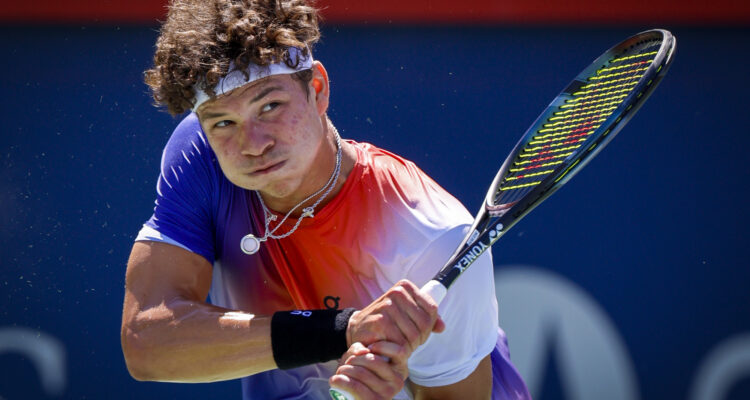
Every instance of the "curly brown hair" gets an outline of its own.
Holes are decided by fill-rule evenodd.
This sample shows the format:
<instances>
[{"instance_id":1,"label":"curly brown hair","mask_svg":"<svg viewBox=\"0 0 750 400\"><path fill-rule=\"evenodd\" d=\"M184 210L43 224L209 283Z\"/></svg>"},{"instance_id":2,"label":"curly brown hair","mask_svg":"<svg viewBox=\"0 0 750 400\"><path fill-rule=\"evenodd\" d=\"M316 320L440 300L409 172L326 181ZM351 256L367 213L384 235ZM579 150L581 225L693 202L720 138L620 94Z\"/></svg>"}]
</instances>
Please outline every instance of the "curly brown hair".
<instances>
[{"instance_id":1,"label":"curly brown hair","mask_svg":"<svg viewBox=\"0 0 750 400\"><path fill-rule=\"evenodd\" d=\"M195 94L194 85L199 84L201 89L214 96L213 88L228 71L230 62L234 62L237 69L244 70L251 63L264 66L282 61L293 67L295 60L290 60L288 48L293 47L303 49L304 56L320 38L318 10L305 0L171 0L166 21L162 25L156 45L154 67L144 72L146 84L150 87L156 106L165 106L171 115L178 115L192 108ZM306 78L305 73L296 78Z\"/></svg>"}]
</instances>

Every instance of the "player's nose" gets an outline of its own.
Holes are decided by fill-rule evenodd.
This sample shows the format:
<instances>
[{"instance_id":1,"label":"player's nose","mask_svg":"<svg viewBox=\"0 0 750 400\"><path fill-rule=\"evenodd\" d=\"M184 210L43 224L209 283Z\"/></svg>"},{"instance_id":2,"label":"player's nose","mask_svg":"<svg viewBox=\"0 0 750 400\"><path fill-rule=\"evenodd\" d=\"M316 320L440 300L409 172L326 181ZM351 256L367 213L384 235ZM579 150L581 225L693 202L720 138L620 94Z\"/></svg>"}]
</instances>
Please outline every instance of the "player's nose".
<instances>
[{"instance_id":1,"label":"player's nose","mask_svg":"<svg viewBox=\"0 0 750 400\"><path fill-rule=\"evenodd\" d=\"M239 143L242 154L250 156L261 156L271 148L275 142L273 137L268 130L257 124L248 123L243 124L242 135Z\"/></svg>"}]
</instances>

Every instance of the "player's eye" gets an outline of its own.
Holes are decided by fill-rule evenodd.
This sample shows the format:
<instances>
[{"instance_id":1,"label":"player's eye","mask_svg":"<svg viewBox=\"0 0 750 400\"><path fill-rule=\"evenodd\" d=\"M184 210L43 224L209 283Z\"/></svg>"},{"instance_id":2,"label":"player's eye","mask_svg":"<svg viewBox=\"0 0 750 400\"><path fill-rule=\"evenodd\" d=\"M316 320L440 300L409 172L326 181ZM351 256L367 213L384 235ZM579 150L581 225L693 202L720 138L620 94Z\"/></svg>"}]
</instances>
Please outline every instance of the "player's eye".
<instances>
[{"instance_id":1,"label":"player's eye","mask_svg":"<svg viewBox=\"0 0 750 400\"><path fill-rule=\"evenodd\" d=\"M279 102L271 102L269 103L264 105L261 110L263 112L268 112L272 111L277 108L280 104Z\"/></svg>"},{"instance_id":2,"label":"player's eye","mask_svg":"<svg viewBox=\"0 0 750 400\"><path fill-rule=\"evenodd\" d=\"M235 123L232 122L234 121L226 120L221 120L214 124L214 128L222 128L230 126Z\"/></svg>"}]
</instances>

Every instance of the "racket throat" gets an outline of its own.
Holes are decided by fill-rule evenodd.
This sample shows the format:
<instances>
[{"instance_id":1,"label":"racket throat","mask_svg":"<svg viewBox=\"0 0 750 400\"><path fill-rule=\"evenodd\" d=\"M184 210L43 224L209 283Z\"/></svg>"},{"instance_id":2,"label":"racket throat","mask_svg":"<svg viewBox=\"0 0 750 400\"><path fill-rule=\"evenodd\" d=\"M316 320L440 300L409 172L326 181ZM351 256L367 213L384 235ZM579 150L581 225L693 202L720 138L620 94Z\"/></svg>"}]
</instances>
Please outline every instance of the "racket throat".
<instances>
[{"instance_id":1,"label":"racket throat","mask_svg":"<svg viewBox=\"0 0 750 400\"><path fill-rule=\"evenodd\" d=\"M509 208L502 208L498 207L498 209L495 209L488 207L487 212L488 210L488 215L493 218L499 218L505 215L509 210Z\"/></svg>"},{"instance_id":2,"label":"racket throat","mask_svg":"<svg viewBox=\"0 0 750 400\"><path fill-rule=\"evenodd\" d=\"M485 204L485 209L487 213L491 218L498 219L502 217L519 202L517 201L501 204L492 204L489 200Z\"/></svg>"},{"instance_id":3,"label":"racket throat","mask_svg":"<svg viewBox=\"0 0 750 400\"><path fill-rule=\"evenodd\" d=\"M452 256L448 264L443 267L435 279L448 289L458 277L472 264L487 251L491 249L491 246L505 233L505 225L498 219L494 217L488 228L481 233L475 230L464 245Z\"/></svg>"}]
</instances>

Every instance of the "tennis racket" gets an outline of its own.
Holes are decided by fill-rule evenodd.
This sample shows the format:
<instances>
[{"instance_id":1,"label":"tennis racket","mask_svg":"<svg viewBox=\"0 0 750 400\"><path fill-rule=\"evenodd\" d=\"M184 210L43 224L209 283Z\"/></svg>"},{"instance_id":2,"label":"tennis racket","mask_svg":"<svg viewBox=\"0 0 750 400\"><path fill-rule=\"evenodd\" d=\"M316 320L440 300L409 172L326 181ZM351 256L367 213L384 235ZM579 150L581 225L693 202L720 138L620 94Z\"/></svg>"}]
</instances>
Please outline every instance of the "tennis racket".
<instances>
[{"instance_id":1,"label":"tennis racket","mask_svg":"<svg viewBox=\"0 0 750 400\"><path fill-rule=\"evenodd\" d=\"M631 37L611 48L580 73L550 104L521 138L503 164L495 178L468 234L438 274L421 289L439 304L457 278L514 225L538 205L566 183L613 139L646 100L666 73L673 59L676 41L672 34L665 30L650 30ZM333 399L354 399L350 394L331 389Z\"/></svg>"}]
</instances>

